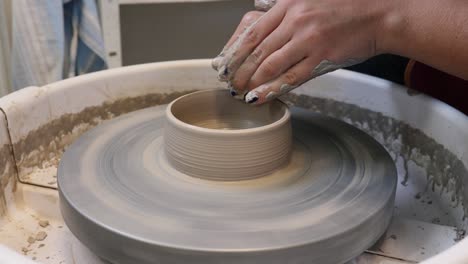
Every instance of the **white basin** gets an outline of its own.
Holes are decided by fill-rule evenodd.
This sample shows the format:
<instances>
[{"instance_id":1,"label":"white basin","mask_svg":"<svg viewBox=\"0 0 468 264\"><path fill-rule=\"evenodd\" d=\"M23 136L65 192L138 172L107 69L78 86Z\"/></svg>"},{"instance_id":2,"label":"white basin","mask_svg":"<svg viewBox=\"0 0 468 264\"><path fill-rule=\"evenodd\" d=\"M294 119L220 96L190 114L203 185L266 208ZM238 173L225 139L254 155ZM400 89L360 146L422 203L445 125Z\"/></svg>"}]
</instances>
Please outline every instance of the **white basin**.
<instances>
[{"instance_id":1,"label":"white basin","mask_svg":"<svg viewBox=\"0 0 468 264\"><path fill-rule=\"evenodd\" d=\"M216 88L224 85L216 81L216 72L211 69L210 60L193 60L156 63L119 68L86 75L54 83L41 87L29 87L0 99L0 216L0 244L41 263L103 263L76 240L64 224L58 208L58 194L56 188L56 167L64 149L74 141L79 135L103 121L134 110L167 103L190 91ZM462 239L468 222L463 217L468 208L468 193L465 186L468 181L468 117L443 103L423 95L408 95L406 88L374 77L344 70L340 70L307 82L282 100L293 105L310 109L341 119L365 131L382 143L395 159L399 172L399 181L393 222L386 234L379 243L351 263L377 263L396 264L421 262L425 264L445 264L468 263L468 239ZM46 232L47 237L39 241L34 238L40 232Z\"/></svg>"}]
</instances>

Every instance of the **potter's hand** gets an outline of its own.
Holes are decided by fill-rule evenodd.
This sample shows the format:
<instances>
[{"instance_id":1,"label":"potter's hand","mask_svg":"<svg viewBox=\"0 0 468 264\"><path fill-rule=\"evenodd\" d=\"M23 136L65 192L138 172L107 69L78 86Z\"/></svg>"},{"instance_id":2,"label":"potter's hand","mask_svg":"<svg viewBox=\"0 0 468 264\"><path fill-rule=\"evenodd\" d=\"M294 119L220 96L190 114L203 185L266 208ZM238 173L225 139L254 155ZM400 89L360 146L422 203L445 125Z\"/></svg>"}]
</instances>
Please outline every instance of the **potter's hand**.
<instances>
[{"instance_id":1,"label":"potter's hand","mask_svg":"<svg viewBox=\"0 0 468 264\"><path fill-rule=\"evenodd\" d=\"M280 0L267 12L251 12L246 15L231 39L218 57L213 60L213 67L218 70L218 76L220 80L227 81L233 95L237 94L239 98L244 98L247 103L261 104L293 89L307 80L342 67L350 66L377 54L377 33L379 29L380 20L385 10L385 1L361 0Z\"/></svg>"}]
</instances>

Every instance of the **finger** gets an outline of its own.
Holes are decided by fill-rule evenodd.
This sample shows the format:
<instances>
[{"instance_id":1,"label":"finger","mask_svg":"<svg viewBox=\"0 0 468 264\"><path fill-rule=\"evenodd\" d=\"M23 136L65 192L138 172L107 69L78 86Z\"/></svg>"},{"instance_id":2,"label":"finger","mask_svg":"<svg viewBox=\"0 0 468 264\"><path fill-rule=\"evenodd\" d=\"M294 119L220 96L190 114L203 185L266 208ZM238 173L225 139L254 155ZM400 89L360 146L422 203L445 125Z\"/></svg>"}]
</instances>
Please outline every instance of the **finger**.
<instances>
[{"instance_id":1,"label":"finger","mask_svg":"<svg viewBox=\"0 0 468 264\"><path fill-rule=\"evenodd\" d=\"M252 90L246 94L245 98L245 102L251 104L259 105L272 100L292 90L298 86L305 82L311 78L311 72L314 67L316 63L314 60L308 57L298 63L292 67L283 74L274 80L264 84Z\"/></svg>"},{"instance_id":2,"label":"finger","mask_svg":"<svg viewBox=\"0 0 468 264\"><path fill-rule=\"evenodd\" d=\"M299 48L300 44L294 41L290 41L284 46L280 49L276 51L263 61L249 80L246 86L247 89L250 90L260 86L261 85L277 78L287 70L295 65L299 62L303 60L306 55L306 51Z\"/></svg>"},{"instance_id":3,"label":"finger","mask_svg":"<svg viewBox=\"0 0 468 264\"><path fill-rule=\"evenodd\" d=\"M224 56L225 51L228 49L244 30L251 25L261 17L265 12L255 11L250 11L245 14L242 19L235 31L226 44L221 52L217 57L213 59L212 63L212 67L216 70L218 69L220 61L221 61L221 57Z\"/></svg>"},{"instance_id":4,"label":"finger","mask_svg":"<svg viewBox=\"0 0 468 264\"><path fill-rule=\"evenodd\" d=\"M245 59L257 46L260 43L282 22L286 9L280 5L276 5L272 9L262 16L244 31L225 52L223 58L219 63L218 68L218 78L222 81L229 81L240 65Z\"/></svg>"},{"instance_id":5,"label":"finger","mask_svg":"<svg viewBox=\"0 0 468 264\"><path fill-rule=\"evenodd\" d=\"M251 25L256 21L263 15L265 14L265 12L255 11L251 11L247 13L246 13L234 33L231 37L227 43L225 47L230 47L233 43L245 29Z\"/></svg>"},{"instance_id":6,"label":"finger","mask_svg":"<svg viewBox=\"0 0 468 264\"><path fill-rule=\"evenodd\" d=\"M279 55L285 52L284 49L287 49L286 53L290 53L288 44L285 46L291 38L291 31L283 24L282 24L276 29L261 43L254 50L244 61L233 76L231 81L232 85L236 92L241 93L248 90L246 86L256 71L260 66L268 57L277 52L281 53L273 56L283 56L289 57L290 54L284 55ZM299 61L303 57L300 57L291 62L284 70L288 68Z\"/></svg>"}]
</instances>

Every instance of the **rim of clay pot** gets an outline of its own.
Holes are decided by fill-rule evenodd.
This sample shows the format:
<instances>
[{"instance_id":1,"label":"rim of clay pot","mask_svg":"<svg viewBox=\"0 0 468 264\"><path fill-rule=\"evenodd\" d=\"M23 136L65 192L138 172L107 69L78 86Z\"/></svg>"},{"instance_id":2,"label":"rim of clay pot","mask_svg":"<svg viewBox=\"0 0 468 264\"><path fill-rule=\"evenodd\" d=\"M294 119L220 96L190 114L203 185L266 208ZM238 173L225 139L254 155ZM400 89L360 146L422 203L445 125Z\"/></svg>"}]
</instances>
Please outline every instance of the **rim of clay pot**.
<instances>
[{"instance_id":1,"label":"rim of clay pot","mask_svg":"<svg viewBox=\"0 0 468 264\"><path fill-rule=\"evenodd\" d=\"M250 128L227 129L227 130L222 129L208 128L202 127L185 122L181 120L174 115L172 110L174 105L183 100L190 97L203 93L207 93L224 92L228 93L229 91L222 89L211 89L207 90L198 91L184 95L176 99L170 103L166 109L166 118L173 124L177 126L182 129L214 135L240 135L261 133L281 127L285 123L289 122L291 114L288 106L283 102L277 99L269 103L274 103L280 105L283 112L280 118L268 124ZM260 106L254 106L246 105L246 107L262 107ZM232 98L233 101L237 99Z\"/></svg>"}]
</instances>

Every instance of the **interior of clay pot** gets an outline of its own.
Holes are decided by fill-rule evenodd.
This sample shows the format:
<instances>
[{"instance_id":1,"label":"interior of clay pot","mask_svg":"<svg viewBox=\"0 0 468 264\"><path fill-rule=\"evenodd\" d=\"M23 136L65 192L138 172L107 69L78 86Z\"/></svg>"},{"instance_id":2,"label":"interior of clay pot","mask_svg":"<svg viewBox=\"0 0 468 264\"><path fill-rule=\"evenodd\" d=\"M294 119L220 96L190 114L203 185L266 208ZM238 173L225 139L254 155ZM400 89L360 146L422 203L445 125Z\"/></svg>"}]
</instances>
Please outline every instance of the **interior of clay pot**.
<instances>
[{"instance_id":1,"label":"interior of clay pot","mask_svg":"<svg viewBox=\"0 0 468 264\"><path fill-rule=\"evenodd\" d=\"M283 103L277 101L261 106L253 106L245 104L243 101L233 99L227 90L212 90L194 93L180 98L172 105L171 110L174 117L187 124L204 128L226 130L234 130L256 128L268 125L278 121L285 115L286 107Z\"/></svg>"}]
</instances>

